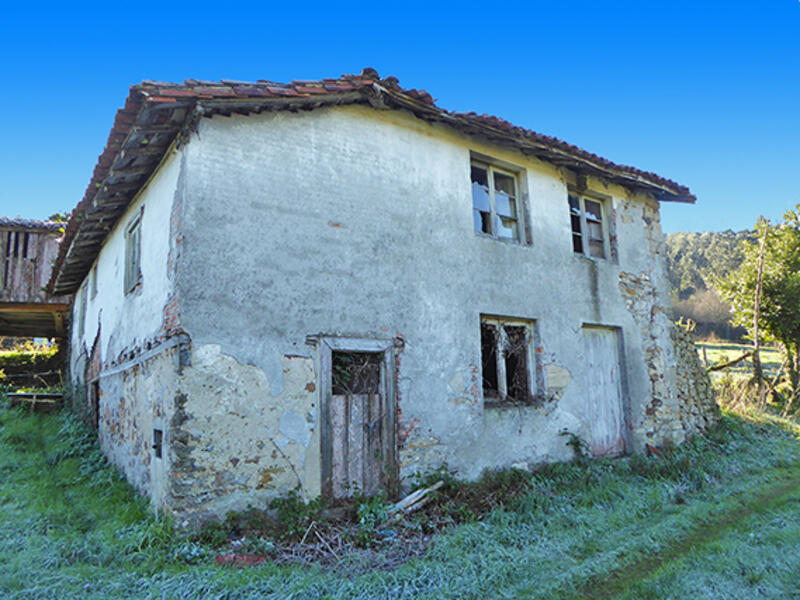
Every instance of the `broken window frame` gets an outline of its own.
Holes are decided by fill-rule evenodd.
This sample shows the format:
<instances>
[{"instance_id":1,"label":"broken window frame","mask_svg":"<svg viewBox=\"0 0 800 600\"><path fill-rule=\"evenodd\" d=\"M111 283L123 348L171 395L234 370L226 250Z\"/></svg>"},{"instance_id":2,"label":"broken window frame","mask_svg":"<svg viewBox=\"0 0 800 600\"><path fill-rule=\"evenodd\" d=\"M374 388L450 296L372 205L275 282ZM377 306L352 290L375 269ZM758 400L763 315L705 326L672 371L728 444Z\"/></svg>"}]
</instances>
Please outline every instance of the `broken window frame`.
<instances>
[{"instance_id":1,"label":"broken window frame","mask_svg":"<svg viewBox=\"0 0 800 600\"><path fill-rule=\"evenodd\" d=\"M571 240L574 253L595 260L608 260L611 253L608 229L607 208L606 210L607 200L577 192L568 191L568 206L570 217ZM587 209L587 203L591 203L599 207L600 219L593 217ZM592 237L591 226L599 223L601 230L601 237ZM598 246L593 244L599 242L602 249L602 256L594 255L592 250ZM580 250L576 247L578 239L580 244ZM576 229L576 219L580 227Z\"/></svg>"},{"instance_id":2,"label":"broken window frame","mask_svg":"<svg viewBox=\"0 0 800 600\"><path fill-rule=\"evenodd\" d=\"M142 282L141 261L141 229L142 211L141 211L127 223L125 237L126 241L125 248L125 263L124 286L126 294L133 292Z\"/></svg>"},{"instance_id":3,"label":"broken window frame","mask_svg":"<svg viewBox=\"0 0 800 600\"><path fill-rule=\"evenodd\" d=\"M481 329L481 372L482 390L485 406L495 406L528 404L535 404L539 387L534 349L535 329L535 322L531 320L481 315L480 321ZM506 328L522 328L525 336L522 347L525 352L524 365L526 390L521 398L509 394L508 386L509 334ZM493 354L495 362L493 381L497 389L487 389L486 364L484 348L485 340L485 331L490 327L494 329L494 342Z\"/></svg>"},{"instance_id":4,"label":"broken window frame","mask_svg":"<svg viewBox=\"0 0 800 600\"><path fill-rule=\"evenodd\" d=\"M473 222L473 229L475 234L497 240L516 243L526 243L528 235L527 228L527 221L524 209L524 200L522 196L519 173L507 168L500 167L490 161L473 158L470 162L470 173ZM508 177L513 181L514 189L513 201L515 205L514 212L515 233L513 237L500 236L498 232L500 218L506 216L498 214L495 178L496 174ZM484 231L482 224L479 229L476 220L476 213L484 213L475 204L474 188L475 184L472 178L472 169L477 167L486 171L489 203L489 225L490 231Z\"/></svg>"}]
</instances>

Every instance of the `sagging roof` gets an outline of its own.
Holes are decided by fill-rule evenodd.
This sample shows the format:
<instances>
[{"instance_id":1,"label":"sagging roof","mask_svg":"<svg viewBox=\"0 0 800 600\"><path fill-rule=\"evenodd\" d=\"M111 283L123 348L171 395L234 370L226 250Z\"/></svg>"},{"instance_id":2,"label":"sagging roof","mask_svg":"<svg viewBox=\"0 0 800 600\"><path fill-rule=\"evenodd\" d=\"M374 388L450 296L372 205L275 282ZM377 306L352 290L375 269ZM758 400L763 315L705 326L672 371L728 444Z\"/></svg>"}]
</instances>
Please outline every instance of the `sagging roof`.
<instances>
[{"instance_id":1,"label":"sagging roof","mask_svg":"<svg viewBox=\"0 0 800 600\"><path fill-rule=\"evenodd\" d=\"M6 217L0 216L0 228L7 229L27 230L46 231L56 231L65 226L65 223L53 221L28 219L17 217Z\"/></svg>"},{"instance_id":2,"label":"sagging roof","mask_svg":"<svg viewBox=\"0 0 800 600\"><path fill-rule=\"evenodd\" d=\"M490 115L449 111L437 106L429 93L423 90L401 88L396 77L380 78L376 70L367 68L358 75L346 75L333 79L295 81L285 84L264 80L253 82L222 80L218 82L187 79L181 84L146 80L131 87L124 107L118 111L105 148L99 159L84 197L71 215L48 288L52 294L74 293L91 266L106 237L137 193L150 177L177 136L188 137L200 118L216 114L247 114L273 110L309 110L326 105L363 104L379 109L405 110L428 122L447 125L462 132L584 174L596 176L632 189L647 191L659 200L694 203L696 197L684 186L655 174L615 163L555 138L522 128Z\"/></svg>"}]
</instances>

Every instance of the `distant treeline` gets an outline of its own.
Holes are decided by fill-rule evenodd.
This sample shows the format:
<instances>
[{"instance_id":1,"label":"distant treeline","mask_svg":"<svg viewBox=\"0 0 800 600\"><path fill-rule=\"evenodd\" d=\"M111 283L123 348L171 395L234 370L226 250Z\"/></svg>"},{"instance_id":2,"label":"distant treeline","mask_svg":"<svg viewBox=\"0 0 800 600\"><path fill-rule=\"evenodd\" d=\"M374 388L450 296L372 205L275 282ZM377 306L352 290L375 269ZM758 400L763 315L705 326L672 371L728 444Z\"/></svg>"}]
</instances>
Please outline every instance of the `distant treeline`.
<instances>
[{"instance_id":1,"label":"distant treeline","mask_svg":"<svg viewBox=\"0 0 800 600\"><path fill-rule=\"evenodd\" d=\"M687 233L683 232L666 235L668 276L672 287L674 318L690 318L697 323L696 333L701 336L714 335L723 339L740 340L745 331L730 324L730 306L724 302L710 286L712 276L724 277L739 266L743 259L740 241L753 238L754 231L727 231L720 232Z\"/></svg>"}]
</instances>

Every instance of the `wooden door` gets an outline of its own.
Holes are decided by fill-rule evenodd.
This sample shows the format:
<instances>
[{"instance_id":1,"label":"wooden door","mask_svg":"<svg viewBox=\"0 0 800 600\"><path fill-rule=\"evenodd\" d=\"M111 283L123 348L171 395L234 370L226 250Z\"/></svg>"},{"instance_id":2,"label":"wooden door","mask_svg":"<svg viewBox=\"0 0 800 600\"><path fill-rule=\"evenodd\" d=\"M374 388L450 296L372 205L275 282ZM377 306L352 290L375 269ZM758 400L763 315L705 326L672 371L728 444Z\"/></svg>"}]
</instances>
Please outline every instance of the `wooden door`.
<instances>
[{"instance_id":1,"label":"wooden door","mask_svg":"<svg viewBox=\"0 0 800 600\"><path fill-rule=\"evenodd\" d=\"M323 493L334 498L348 497L357 493L374 494L383 489L392 495L396 486L396 449L394 445L393 345L391 341L341 338L323 338L321 348L323 426L321 431L322 485Z\"/></svg>"},{"instance_id":2,"label":"wooden door","mask_svg":"<svg viewBox=\"0 0 800 600\"><path fill-rule=\"evenodd\" d=\"M588 402L588 416L591 426L591 438L590 442L592 453L598 456L623 454L625 450L625 417L623 395L624 388L622 378L623 371L620 358L620 343L618 329L595 327L584 327L585 361Z\"/></svg>"},{"instance_id":3,"label":"wooden door","mask_svg":"<svg viewBox=\"0 0 800 600\"><path fill-rule=\"evenodd\" d=\"M382 489L382 483L385 409L382 394L335 394L331 396L330 410L332 433L332 491L334 497L346 497L358 493L372 495Z\"/></svg>"}]
</instances>

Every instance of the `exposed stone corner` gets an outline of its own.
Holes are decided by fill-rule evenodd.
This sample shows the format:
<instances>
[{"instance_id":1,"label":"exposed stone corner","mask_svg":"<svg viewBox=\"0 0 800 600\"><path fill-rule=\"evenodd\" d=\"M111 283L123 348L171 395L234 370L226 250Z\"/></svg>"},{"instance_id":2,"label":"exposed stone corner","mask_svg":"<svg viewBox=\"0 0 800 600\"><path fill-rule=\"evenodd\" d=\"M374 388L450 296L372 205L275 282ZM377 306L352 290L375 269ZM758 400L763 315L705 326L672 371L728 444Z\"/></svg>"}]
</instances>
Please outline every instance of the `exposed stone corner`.
<instances>
[{"instance_id":1,"label":"exposed stone corner","mask_svg":"<svg viewBox=\"0 0 800 600\"><path fill-rule=\"evenodd\" d=\"M703 431L716 424L720 418L720 411L714 396L709 376L698 356L692 335L680 326L676 325L671 328L671 335L674 347L676 363L677 391L680 421L687 437Z\"/></svg>"}]
</instances>

